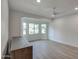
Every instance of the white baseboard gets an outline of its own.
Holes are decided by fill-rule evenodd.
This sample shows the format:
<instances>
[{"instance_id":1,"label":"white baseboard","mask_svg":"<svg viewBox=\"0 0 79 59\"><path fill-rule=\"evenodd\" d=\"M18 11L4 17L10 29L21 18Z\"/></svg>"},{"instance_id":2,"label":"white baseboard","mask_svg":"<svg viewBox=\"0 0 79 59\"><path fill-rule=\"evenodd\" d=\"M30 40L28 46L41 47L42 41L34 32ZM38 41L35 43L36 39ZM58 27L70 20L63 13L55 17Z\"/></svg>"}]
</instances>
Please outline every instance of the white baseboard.
<instances>
[{"instance_id":1,"label":"white baseboard","mask_svg":"<svg viewBox=\"0 0 79 59\"><path fill-rule=\"evenodd\" d=\"M79 48L77 46L68 44L60 41L50 40L53 41L54 41L58 43L70 46L77 48Z\"/></svg>"}]
</instances>

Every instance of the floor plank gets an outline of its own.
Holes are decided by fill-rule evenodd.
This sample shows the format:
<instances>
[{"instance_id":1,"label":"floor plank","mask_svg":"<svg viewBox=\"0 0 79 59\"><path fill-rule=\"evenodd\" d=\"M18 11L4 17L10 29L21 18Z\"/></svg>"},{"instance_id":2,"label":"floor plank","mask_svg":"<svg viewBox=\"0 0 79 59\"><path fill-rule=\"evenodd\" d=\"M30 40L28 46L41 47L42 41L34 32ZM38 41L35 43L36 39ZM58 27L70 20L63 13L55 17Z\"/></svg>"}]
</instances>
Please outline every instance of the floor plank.
<instances>
[{"instance_id":1,"label":"floor plank","mask_svg":"<svg viewBox=\"0 0 79 59\"><path fill-rule=\"evenodd\" d=\"M78 49L74 47L68 46L63 44L57 43L53 41L35 41L37 42L33 42L33 59L78 59L77 55L78 57L78 52L77 54L78 50Z\"/></svg>"}]
</instances>

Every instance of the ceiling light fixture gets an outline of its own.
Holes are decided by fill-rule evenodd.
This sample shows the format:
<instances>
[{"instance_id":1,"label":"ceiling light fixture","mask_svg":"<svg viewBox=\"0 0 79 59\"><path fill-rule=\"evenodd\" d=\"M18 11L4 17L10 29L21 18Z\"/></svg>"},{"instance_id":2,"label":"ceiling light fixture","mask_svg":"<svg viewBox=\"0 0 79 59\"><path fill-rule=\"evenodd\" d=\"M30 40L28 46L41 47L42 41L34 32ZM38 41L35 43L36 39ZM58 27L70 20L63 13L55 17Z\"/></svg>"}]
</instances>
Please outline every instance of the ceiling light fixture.
<instances>
[{"instance_id":1,"label":"ceiling light fixture","mask_svg":"<svg viewBox=\"0 0 79 59\"><path fill-rule=\"evenodd\" d=\"M78 10L78 8L75 8L75 10Z\"/></svg>"},{"instance_id":2,"label":"ceiling light fixture","mask_svg":"<svg viewBox=\"0 0 79 59\"><path fill-rule=\"evenodd\" d=\"M40 3L41 1L40 0L36 0L36 2Z\"/></svg>"}]
</instances>

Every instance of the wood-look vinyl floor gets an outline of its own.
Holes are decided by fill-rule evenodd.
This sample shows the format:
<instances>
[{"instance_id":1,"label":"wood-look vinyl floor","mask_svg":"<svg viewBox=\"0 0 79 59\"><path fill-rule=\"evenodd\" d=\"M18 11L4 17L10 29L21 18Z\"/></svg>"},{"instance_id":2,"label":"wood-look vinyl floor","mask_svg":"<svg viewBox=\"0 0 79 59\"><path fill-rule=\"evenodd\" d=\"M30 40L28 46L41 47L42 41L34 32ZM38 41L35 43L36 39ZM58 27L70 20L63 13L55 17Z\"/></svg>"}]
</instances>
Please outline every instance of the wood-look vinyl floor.
<instances>
[{"instance_id":1,"label":"wood-look vinyl floor","mask_svg":"<svg viewBox=\"0 0 79 59\"><path fill-rule=\"evenodd\" d=\"M78 59L77 55L78 57L78 49L74 47L69 46L62 44L51 41L36 41L38 42L33 42L33 59Z\"/></svg>"}]
</instances>

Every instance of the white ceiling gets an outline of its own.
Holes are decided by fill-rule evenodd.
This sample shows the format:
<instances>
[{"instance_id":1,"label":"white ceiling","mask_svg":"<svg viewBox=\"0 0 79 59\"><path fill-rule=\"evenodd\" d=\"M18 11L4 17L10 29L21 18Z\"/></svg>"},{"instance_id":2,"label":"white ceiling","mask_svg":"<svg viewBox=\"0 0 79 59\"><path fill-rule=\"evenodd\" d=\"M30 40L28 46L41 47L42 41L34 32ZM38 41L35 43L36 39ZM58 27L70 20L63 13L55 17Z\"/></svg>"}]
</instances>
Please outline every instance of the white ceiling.
<instances>
[{"instance_id":1,"label":"white ceiling","mask_svg":"<svg viewBox=\"0 0 79 59\"><path fill-rule=\"evenodd\" d=\"M68 14L78 12L75 10L74 9L76 6L77 8L78 2L77 0L41 0L41 2L39 3L36 2L36 0L9 0L9 6L11 10L13 9L14 10L23 11L21 12L36 14L34 15L38 15L50 18L53 16L51 16L53 12L53 8L56 7L56 12L58 13L57 16L57 17L62 16Z\"/></svg>"}]
</instances>

